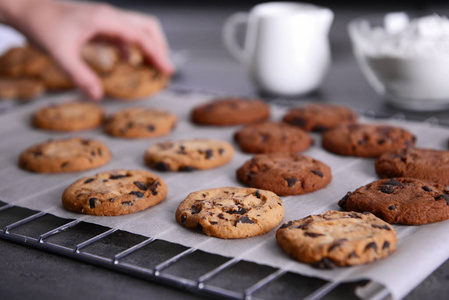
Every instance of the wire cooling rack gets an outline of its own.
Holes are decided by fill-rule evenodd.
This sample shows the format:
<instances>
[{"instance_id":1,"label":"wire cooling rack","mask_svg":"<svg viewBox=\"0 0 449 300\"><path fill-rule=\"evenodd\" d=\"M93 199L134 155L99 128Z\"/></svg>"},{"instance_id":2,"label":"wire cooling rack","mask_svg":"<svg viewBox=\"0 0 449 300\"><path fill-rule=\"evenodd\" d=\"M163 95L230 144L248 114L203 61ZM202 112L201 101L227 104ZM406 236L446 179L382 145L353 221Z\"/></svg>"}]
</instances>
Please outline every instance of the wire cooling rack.
<instances>
[{"instance_id":1,"label":"wire cooling rack","mask_svg":"<svg viewBox=\"0 0 449 300\"><path fill-rule=\"evenodd\" d=\"M304 276L269 266L209 253L200 250L161 240L74 219L65 219L47 213L13 205L0 201L0 238L113 270L197 294L233 299L357 299L354 293L355 288L366 285L369 281L361 281L339 284L316 278Z\"/></svg>"}]
</instances>

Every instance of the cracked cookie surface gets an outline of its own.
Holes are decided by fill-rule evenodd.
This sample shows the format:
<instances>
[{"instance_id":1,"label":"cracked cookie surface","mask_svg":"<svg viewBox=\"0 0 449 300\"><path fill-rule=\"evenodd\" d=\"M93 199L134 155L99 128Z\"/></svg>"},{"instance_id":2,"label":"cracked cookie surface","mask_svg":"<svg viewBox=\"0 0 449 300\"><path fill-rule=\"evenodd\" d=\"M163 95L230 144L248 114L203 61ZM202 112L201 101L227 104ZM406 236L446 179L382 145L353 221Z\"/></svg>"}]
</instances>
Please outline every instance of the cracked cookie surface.
<instances>
[{"instance_id":1,"label":"cracked cookie surface","mask_svg":"<svg viewBox=\"0 0 449 300\"><path fill-rule=\"evenodd\" d=\"M250 188L232 187L224 187L194 192L188 195L186 199L180 204L176 212L176 220L182 225L189 228L200 228L207 236L213 236L225 239L231 239L246 238L263 234L271 230L281 222L284 214L284 209L283 204L279 197L273 193L268 191Z\"/></svg>"},{"instance_id":2,"label":"cracked cookie surface","mask_svg":"<svg viewBox=\"0 0 449 300\"><path fill-rule=\"evenodd\" d=\"M248 153L269 153L292 152L297 152L306 150L312 145L313 139L302 129L280 122L264 122L247 125L242 129L235 133L234 137L242 150Z\"/></svg>"},{"instance_id":3,"label":"cracked cookie surface","mask_svg":"<svg viewBox=\"0 0 449 300\"><path fill-rule=\"evenodd\" d=\"M367 211L372 213L389 223L411 225L418 225L442 221L449 218L449 191L443 185L422 181L418 179L406 178L394 178L390 179L382 179L361 187L352 192L348 192L338 203L341 208L350 211Z\"/></svg>"},{"instance_id":4,"label":"cracked cookie surface","mask_svg":"<svg viewBox=\"0 0 449 300\"><path fill-rule=\"evenodd\" d=\"M176 116L166 111L146 108L130 108L119 111L107 120L105 127L105 132L111 135L120 137L131 138L148 138L162 136L168 134L176 124L177 120Z\"/></svg>"},{"instance_id":5,"label":"cracked cookie surface","mask_svg":"<svg viewBox=\"0 0 449 300\"><path fill-rule=\"evenodd\" d=\"M312 215L302 219L293 221L283 224L276 234L276 238L279 245L284 251L298 261L310 264L318 268L330 269L336 266L349 266L369 263L385 257L396 250L397 238L396 233L392 226L370 213L328 211L324 214L318 215Z\"/></svg>"},{"instance_id":6,"label":"cracked cookie surface","mask_svg":"<svg viewBox=\"0 0 449 300\"><path fill-rule=\"evenodd\" d=\"M322 146L327 150L336 154L349 156L368 157L378 157L384 153L391 150L405 148L414 146L416 139L414 135L408 131L399 127L384 125L362 124L349 124L339 126L331 130L324 132L322 140Z\"/></svg>"},{"instance_id":7,"label":"cracked cookie surface","mask_svg":"<svg viewBox=\"0 0 449 300\"><path fill-rule=\"evenodd\" d=\"M106 164L111 158L111 154L107 146L100 142L93 140L78 138L53 140L32 146L21 153L19 160L19 166L24 169L36 172L49 173L72 172L85 170L95 168Z\"/></svg>"},{"instance_id":8,"label":"cracked cookie surface","mask_svg":"<svg viewBox=\"0 0 449 300\"><path fill-rule=\"evenodd\" d=\"M145 154L145 163L151 167L160 171L190 171L214 168L225 164L232 159L234 151L232 145L224 141L207 139L192 139L174 142L167 142L159 143L148 148Z\"/></svg>"},{"instance_id":9,"label":"cracked cookie surface","mask_svg":"<svg viewBox=\"0 0 449 300\"><path fill-rule=\"evenodd\" d=\"M332 179L331 170L327 165L313 158L293 153L278 153L276 154L259 154L239 168L236 173L239 181L251 187L269 190L281 196L290 195L298 195L312 192L327 186Z\"/></svg>"},{"instance_id":10,"label":"cracked cookie surface","mask_svg":"<svg viewBox=\"0 0 449 300\"><path fill-rule=\"evenodd\" d=\"M97 175L81 178L75 182L65 190L62 196L62 202L64 207L72 211L92 215L113 216L127 214L137 212L157 204L163 200L167 193L167 187L164 181L158 176L150 172L142 170L114 170L95 174Z\"/></svg>"}]
</instances>

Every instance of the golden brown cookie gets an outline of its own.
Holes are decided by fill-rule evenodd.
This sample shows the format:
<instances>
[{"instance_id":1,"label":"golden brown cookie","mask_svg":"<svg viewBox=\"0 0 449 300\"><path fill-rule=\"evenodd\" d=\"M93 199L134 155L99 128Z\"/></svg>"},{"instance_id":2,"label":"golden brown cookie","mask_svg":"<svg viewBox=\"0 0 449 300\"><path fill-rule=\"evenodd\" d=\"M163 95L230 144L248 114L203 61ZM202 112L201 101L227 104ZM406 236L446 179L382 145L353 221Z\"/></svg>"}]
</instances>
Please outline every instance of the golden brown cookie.
<instances>
[{"instance_id":1,"label":"golden brown cookie","mask_svg":"<svg viewBox=\"0 0 449 300\"><path fill-rule=\"evenodd\" d=\"M104 144L97 141L78 138L53 140L32 146L21 153L19 160L19 166L24 169L31 171L45 173L52 173L80 171L95 168L105 164L111 159L111 154L109 150Z\"/></svg>"},{"instance_id":2,"label":"golden brown cookie","mask_svg":"<svg viewBox=\"0 0 449 300\"><path fill-rule=\"evenodd\" d=\"M254 157L237 170L237 179L244 184L254 188L258 188L271 191L282 196L303 194L313 192L319 189L326 187L332 179L331 170L327 165L313 158L293 153L278 153L276 154L259 154Z\"/></svg>"},{"instance_id":3,"label":"golden brown cookie","mask_svg":"<svg viewBox=\"0 0 449 300\"><path fill-rule=\"evenodd\" d=\"M127 108L116 113L106 122L105 131L107 133L114 136L129 138L146 138L162 136L168 134L175 126L178 118L173 114L166 111L146 108Z\"/></svg>"},{"instance_id":4,"label":"golden brown cookie","mask_svg":"<svg viewBox=\"0 0 449 300\"><path fill-rule=\"evenodd\" d=\"M284 251L298 261L310 264L318 268L330 269L336 266L349 266L370 263L387 256L395 251L397 242L396 233L392 226L373 215L368 213L329 211L321 215L312 215L302 219L286 223L276 232L276 238L279 245Z\"/></svg>"},{"instance_id":5,"label":"golden brown cookie","mask_svg":"<svg viewBox=\"0 0 449 300\"><path fill-rule=\"evenodd\" d=\"M200 170L218 167L227 163L232 159L234 151L232 145L224 141L207 139L191 139L175 142L166 142L157 144L148 148L145 154L145 163L151 167L161 171L187 171Z\"/></svg>"},{"instance_id":6,"label":"golden brown cookie","mask_svg":"<svg viewBox=\"0 0 449 300\"><path fill-rule=\"evenodd\" d=\"M1 76L17 78L18 77L39 77L41 73L51 62L50 58L42 52L38 50L34 47L28 45L21 47L15 47L10 49L0 57L0 74Z\"/></svg>"},{"instance_id":7,"label":"golden brown cookie","mask_svg":"<svg viewBox=\"0 0 449 300\"><path fill-rule=\"evenodd\" d=\"M309 148L313 142L312 138L303 130L299 128L280 122L261 122L247 125L233 136L242 150L248 153L270 153L293 152L303 151Z\"/></svg>"},{"instance_id":8,"label":"golden brown cookie","mask_svg":"<svg viewBox=\"0 0 449 300\"><path fill-rule=\"evenodd\" d=\"M154 68L147 65L143 65L135 67L127 63L121 63L114 68L113 72L110 73L101 77L105 90L105 94L111 97L126 100L133 100L150 96L164 89L168 84L169 80L169 76L160 72Z\"/></svg>"},{"instance_id":9,"label":"golden brown cookie","mask_svg":"<svg viewBox=\"0 0 449 300\"><path fill-rule=\"evenodd\" d=\"M251 100L239 98L220 98L198 106L193 109L191 117L194 123L205 125L226 126L252 123L267 120L270 114L269 107L264 101L256 99Z\"/></svg>"},{"instance_id":10,"label":"golden brown cookie","mask_svg":"<svg viewBox=\"0 0 449 300\"><path fill-rule=\"evenodd\" d=\"M442 221L449 219L449 190L442 185L434 183L425 182L418 179L406 178L395 178L391 179L382 179L361 187L353 192L349 192L339 201L338 205L343 209L350 211L367 211L372 213L389 223L412 225L418 225Z\"/></svg>"},{"instance_id":11,"label":"golden brown cookie","mask_svg":"<svg viewBox=\"0 0 449 300\"><path fill-rule=\"evenodd\" d=\"M324 132L322 139L322 146L327 150L336 154L349 156L370 157L378 157L384 153L392 150L410 147L414 145L416 141L415 136L408 131L399 127L384 125L360 124L346 124L334 128L334 129Z\"/></svg>"},{"instance_id":12,"label":"golden brown cookie","mask_svg":"<svg viewBox=\"0 0 449 300\"><path fill-rule=\"evenodd\" d=\"M176 220L182 225L189 228L200 228L207 235L227 239L247 238L263 234L269 231L278 225L282 220L284 213L283 203L278 196L271 192L257 189L236 187L224 187L194 192L191 193L179 206L176 212Z\"/></svg>"},{"instance_id":13,"label":"golden brown cookie","mask_svg":"<svg viewBox=\"0 0 449 300\"><path fill-rule=\"evenodd\" d=\"M292 125L297 126L307 131L318 131L320 132L328 130L343 124L349 124L356 123L358 119L358 115L351 109L345 106L333 104L317 103L319 104L310 104L303 107L295 108L292 109L284 116L283 121Z\"/></svg>"},{"instance_id":14,"label":"golden brown cookie","mask_svg":"<svg viewBox=\"0 0 449 300\"><path fill-rule=\"evenodd\" d=\"M45 91L45 87L40 80L32 79L26 79L16 78L12 79L0 78L0 99L14 99L29 100L41 96Z\"/></svg>"},{"instance_id":15,"label":"golden brown cookie","mask_svg":"<svg viewBox=\"0 0 449 300\"><path fill-rule=\"evenodd\" d=\"M69 76L57 65L52 61L47 67L43 69L39 76L39 77L43 82L46 87L49 91L61 91L70 90L74 88L73 82Z\"/></svg>"},{"instance_id":16,"label":"golden brown cookie","mask_svg":"<svg viewBox=\"0 0 449 300\"><path fill-rule=\"evenodd\" d=\"M33 116L33 125L38 128L59 131L74 131L90 129L100 126L103 122L105 117L103 110L100 106L94 103L85 101L71 101L69 102L61 103L44 107L36 111Z\"/></svg>"},{"instance_id":17,"label":"golden brown cookie","mask_svg":"<svg viewBox=\"0 0 449 300\"><path fill-rule=\"evenodd\" d=\"M81 178L75 182L65 190L62 196L62 203L64 207L72 211L86 214L108 216L114 216L132 213L143 210L149 207L156 205L164 199L167 193L167 187L164 181L156 175L147 171L139 170L115 170L111 171L99 173L94 176Z\"/></svg>"},{"instance_id":18,"label":"golden brown cookie","mask_svg":"<svg viewBox=\"0 0 449 300\"><path fill-rule=\"evenodd\" d=\"M375 166L377 174L382 178L403 177L414 178L437 183L447 186L449 186L449 151L413 148L404 148L385 153L377 159Z\"/></svg>"}]
</instances>

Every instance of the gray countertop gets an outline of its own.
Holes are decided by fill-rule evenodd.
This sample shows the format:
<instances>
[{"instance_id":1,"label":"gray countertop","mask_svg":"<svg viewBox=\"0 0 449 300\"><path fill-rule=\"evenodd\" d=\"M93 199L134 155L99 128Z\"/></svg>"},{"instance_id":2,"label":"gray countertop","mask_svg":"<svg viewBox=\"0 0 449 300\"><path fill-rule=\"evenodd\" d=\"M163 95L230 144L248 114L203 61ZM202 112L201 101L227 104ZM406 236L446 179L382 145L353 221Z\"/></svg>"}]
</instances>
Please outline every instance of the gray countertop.
<instances>
[{"instance_id":1,"label":"gray countertop","mask_svg":"<svg viewBox=\"0 0 449 300\"><path fill-rule=\"evenodd\" d=\"M0 299L7 299L149 299L198 299L198 296L115 272L23 246L0 240L0 271ZM227 16L239 9L229 7L207 8L195 7L195 9L178 7L174 8L151 8L147 6L134 6L141 11L150 11L160 18L165 29L171 46L177 53L185 58L185 62L180 65L180 71L172 84L192 88L219 91L230 94L245 95L254 95L258 93L249 81L243 68L226 52L221 43L221 27ZM441 120L449 120L449 112L422 113L401 112L389 106L375 93L365 80L357 66L351 51L350 41L346 31L347 22L354 17L374 11L344 9L335 11L336 17L330 35L333 57L333 63L328 77L320 90L308 96L291 101L329 101L346 104L360 111L372 111L378 114L390 116L401 113L408 117L425 120L433 116ZM405 299L446 299L449 291L449 262L447 261Z\"/></svg>"}]
</instances>

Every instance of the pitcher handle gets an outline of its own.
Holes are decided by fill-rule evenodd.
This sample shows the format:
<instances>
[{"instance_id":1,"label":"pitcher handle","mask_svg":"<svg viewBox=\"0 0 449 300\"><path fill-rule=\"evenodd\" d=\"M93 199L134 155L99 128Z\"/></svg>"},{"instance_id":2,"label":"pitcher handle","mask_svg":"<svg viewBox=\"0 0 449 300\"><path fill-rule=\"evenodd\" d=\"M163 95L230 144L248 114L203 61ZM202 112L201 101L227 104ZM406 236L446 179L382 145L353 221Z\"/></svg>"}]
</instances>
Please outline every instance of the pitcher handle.
<instances>
[{"instance_id":1,"label":"pitcher handle","mask_svg":"<svg viewBox=\"0 0 449 300\"><path fill-rule=\"evenodd\" d=\"M244 63L245 58L244 51L243 47L239 44L236 38L236 33L237 27L243 25L247 25L248 21L248 13L244 12L237 12L228 17L225 22L223 29L223 42L225 46L232 56L241 63Z\"/></svg>"}]
</instances>

